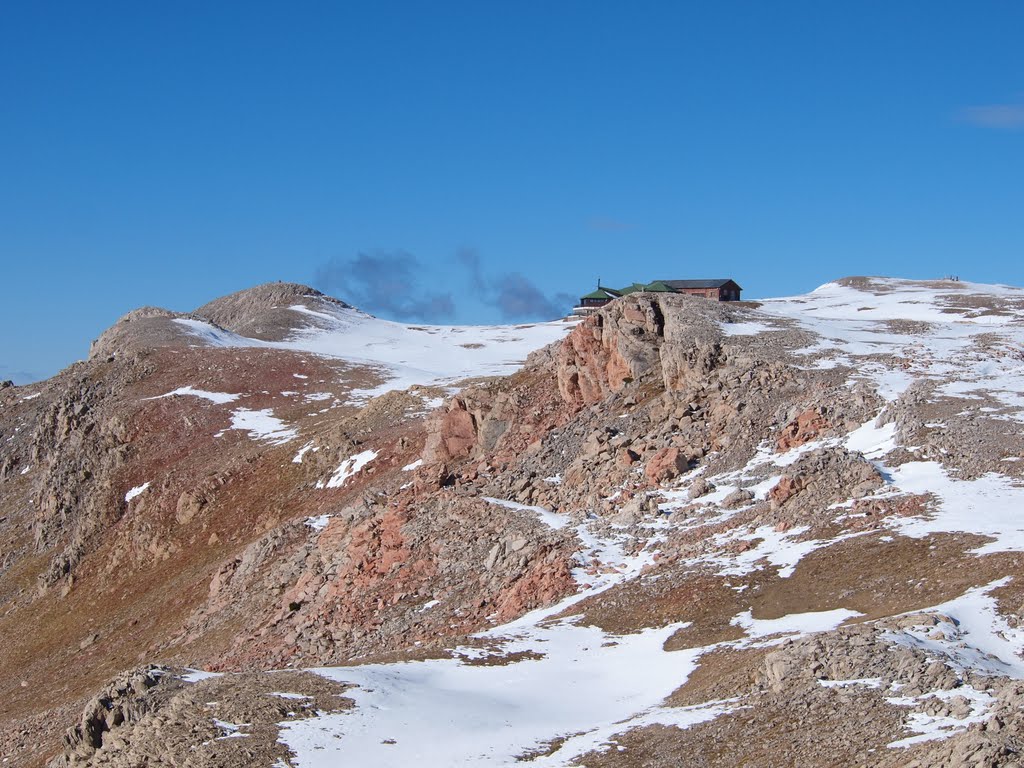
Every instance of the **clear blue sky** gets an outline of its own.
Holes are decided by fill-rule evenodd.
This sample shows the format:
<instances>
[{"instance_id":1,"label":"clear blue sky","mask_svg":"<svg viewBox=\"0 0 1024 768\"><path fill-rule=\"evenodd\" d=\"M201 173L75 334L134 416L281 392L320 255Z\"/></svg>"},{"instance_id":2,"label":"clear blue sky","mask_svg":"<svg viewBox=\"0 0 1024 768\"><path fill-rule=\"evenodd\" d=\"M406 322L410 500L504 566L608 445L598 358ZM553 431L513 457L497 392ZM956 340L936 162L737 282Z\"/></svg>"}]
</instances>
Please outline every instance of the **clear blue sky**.
<instances>
[{"instance_id":1,"label":"clear blue sky","mask_svg":"<svg viewBox=\"0 0 1024 768\"><path fill-rule=\"evenodd\" d=\"M1024 283L1024 4L1017 2L527 2L38 2L0 3L0 378L46 377L87 352L88 342L124 312L146 303L186 311L218 295L274 279L311 283L384 316L477 322L535 317L602 280L611 285L661 278L733 276L751 297L798 293L848 273L937 278L947 273L982 282Z\"/></svg>"}]
</instances>

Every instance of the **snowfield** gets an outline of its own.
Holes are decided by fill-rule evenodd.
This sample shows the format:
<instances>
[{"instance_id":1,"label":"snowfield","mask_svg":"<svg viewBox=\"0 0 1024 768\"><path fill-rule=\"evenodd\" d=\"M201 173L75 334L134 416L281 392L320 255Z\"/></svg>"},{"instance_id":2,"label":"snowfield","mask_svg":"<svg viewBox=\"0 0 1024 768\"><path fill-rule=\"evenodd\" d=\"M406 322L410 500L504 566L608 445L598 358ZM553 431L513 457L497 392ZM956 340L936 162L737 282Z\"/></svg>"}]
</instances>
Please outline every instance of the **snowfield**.
<instances>
[{"instance_id":1,"label":"snowfield","mask_svg":"<svg viewBox=\"0 0 1024 768\"><path fill-rule=\"evenodd\" d=\"M571 320L500 326L444 326L405 324L379 319L355 309L340 308L324 303L322 312L298 304L289 308L298 315L314 319L319 326L300 329L284 342L270 342L243 337L195 319L174 320L207 345L224 347L265 347L295 350L340 359L374 370L385 381L376 387L353 392L352 399L358 402L395 390L406 389L415 385L447 386L468 378L507 375L518 369L530 353L566 335L577 324Z\"/></svg>"},{"instance_id":2,"label":"snowfield","mask_svg":"<svg viewBox=\"0 0 1024 768\"><path fill-rule=\"evenodd\" d=\"M1007 409L1024 409L1024 289L953 281L942 288L883 278L870 278L875 289L870 292L831 282L804 296L762 300L759 311L780 321L790 321L820 338L805 354L819 356L814 367L826 368L838 365L855 365L861 369L856 379L871 381L885 399L894 400L916 379L942 379L954 374L957 381L947 385L949 392L987 393L1002 401ZM894 369L871 359L878 355L901 354L909 361L908 368ZM998 338L1003 346L996 354L979 352L976 345L982 337ZM1024 410L1010 415L1024 421Z\"/></svg>"}]
</instances>

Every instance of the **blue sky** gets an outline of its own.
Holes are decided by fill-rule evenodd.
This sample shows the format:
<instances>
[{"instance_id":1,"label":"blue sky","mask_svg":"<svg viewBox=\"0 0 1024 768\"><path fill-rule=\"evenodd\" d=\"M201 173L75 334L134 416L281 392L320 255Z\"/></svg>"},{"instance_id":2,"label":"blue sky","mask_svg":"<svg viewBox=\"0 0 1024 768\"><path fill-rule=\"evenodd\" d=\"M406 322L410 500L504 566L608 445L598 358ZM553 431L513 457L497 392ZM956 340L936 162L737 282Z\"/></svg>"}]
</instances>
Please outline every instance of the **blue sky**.
<instances>
[{"instance_id":1,"label":"blue sky","mask_svg":"<svg viewBox=\"0 0 1024 768\"><path fill-rule=\"evenodd\" d=\"M122 314L144 303L187 311L219 295L273 279L310 283L395 319L477 322L536 319L602 281L614 285L660 278L732 276L754 297L798 293L848 273L940 278L947 273L982 282L1024 283L1024 4L1017 2L700 3L680 2L425 3L41 2L0 4L0 379L45 377L87 354L88 342Z\"/></svg>"}]
</instances>

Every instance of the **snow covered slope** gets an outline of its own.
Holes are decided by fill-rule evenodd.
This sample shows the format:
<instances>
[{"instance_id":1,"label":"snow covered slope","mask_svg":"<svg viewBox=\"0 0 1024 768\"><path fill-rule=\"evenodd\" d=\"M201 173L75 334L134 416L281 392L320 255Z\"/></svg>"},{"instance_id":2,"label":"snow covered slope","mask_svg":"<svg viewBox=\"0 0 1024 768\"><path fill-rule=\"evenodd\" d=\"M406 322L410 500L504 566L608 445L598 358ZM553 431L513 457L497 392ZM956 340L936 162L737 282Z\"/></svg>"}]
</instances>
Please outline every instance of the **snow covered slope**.
<instances>
[{"instance_id":1,"label":"snow covered slope","mask_svg":"<svg viewBox=\"0 0 1024 768\"><path fill-rule=\"evenodd\" d=\"M1024 407L1024 317L1024 289L956 281L923 283L883 278L854 278L824 285L806 295L762 301L759 312L794 322L817 338L803 353L815 368L850 366L860 369L857 378L871 380L888 399L896 398L916 379L946 381L942 390L950 395L985 391L1000 400L1010 412Z\"/></svg>"},{"instance_id":2,"label":"snow covered slope","mask_svg":"<svg viewBox=\"0 0 1024 768\"><path fill-rule=\"evenodd\" d=\"M297 304L288 308L296 314L296 320L313 319L316 325L297 330L286 340L275 342L249 338L223 330L200 320L183 318L175 320L208 345L227 347L264 347L295 350L340 359L375 370L386 381L375 388L354 393L356 399L376 396L388 391L419 385L445 386L468 378L507 375L518 369L530 353L562 337L574 327L575 323L566 321L500 326L439 326L406 324L382 320L357 310L322 301L322 312Z\"/></svg>"}]
</instances>

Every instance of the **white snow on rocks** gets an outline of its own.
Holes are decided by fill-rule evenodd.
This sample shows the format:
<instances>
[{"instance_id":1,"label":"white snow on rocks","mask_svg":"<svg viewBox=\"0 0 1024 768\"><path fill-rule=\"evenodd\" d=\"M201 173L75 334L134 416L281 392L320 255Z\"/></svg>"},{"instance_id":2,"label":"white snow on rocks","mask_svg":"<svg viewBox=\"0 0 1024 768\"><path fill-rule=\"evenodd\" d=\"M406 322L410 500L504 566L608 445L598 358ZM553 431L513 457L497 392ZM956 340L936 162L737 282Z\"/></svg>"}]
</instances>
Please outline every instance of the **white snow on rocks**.
<instances>
[{"instance_id":1,"label":"white snow on rocks","mask_svg":"<svg viewBox=\"0 0 1024 768\"><path fill-rule=\"evenodd\" d=\"M273 415L273 411L269 408L257 410L242 408L232 410L230 429L246 431L251 439L266 441L273 445L282 445L297 437L298 433L296 429L288 426L285 422Z\"/></svg>"},{"instance_id":2,"label":"white snow on rocks","mask_svg":"<svg viewBox=\"0 0 1024 768\"><path fill-rule=\"evenodd\" d=\"M320 449L314 446L313 442L309 442L302 446L302 447L292 459L293 463L302 463L304 455L311 450L315 452Z\"/></svg>"},{"instance_id":3,"label":"white snow on rocks","mask_svg":"<svg viewBox=\"0 0 1024 768\"><path fill-rule=\"evenodd\" d=\"M969 590L962 596L927 609L927 613L945 617L949 621L942 621L938 625L887 632L886 637L896 644L915 648L941 659L958 671L969 669L988 675L1003 675L1024 681L1024 627L1011 627L1005 618L999 615L996 600L988 593L1010 582L1007 577L986 585Z\"/></svg>"},{"instance_id":4,"label":"white snow on rocks","mask_svg":"<svg viewBox=\"0 0 1024 768\"><path fill-rule=\"evenodd\" d=\"M570 522L570 518L566 515L552 512L540 506L532 506L510 501L489 497L484 497L485 501L513 510L529 512L535 515L540 521L553 530L557 530L562 528Z\"/></svg>"},{"instance_id":5,"label":"white snow on rocks","mask_svg":"<svg viewBox=\"0 0 1024 768\"><path fill-rule=\"evenodd\" d=\"M876 418L867 422L857 429L849 433L844 444L848 450L861 452L867 459L875 459L885 455L895 448L895 422L878 427Z\"/></svg>"},{"instance_id":6,"label":"white snow on rocks","mask_svg":"<svg viewBox=\"0 0 1024 768\"><path fill-rule=\"evenodd\" d=\"M895 517L885 523L903 535L919 539L935 533L964 533L987 537L992 540L973 551L977 554L1011 551L1024 551L1024 520L1018 512L1024 505L1024 488L1013 480L1000 474L990 473L975 479L955 479L939 462L929 461L907 462L896 467L889 467L881 459L895 447L895 427L894 423L878 426L876 420L870 420L847 436L844 444L848 449L859 451L872 461L886 479L885 496L912 494L930 495L935 501L923 516Z\"/></svg>"},{"instance_id":7,"label":"white snow on rocks","mask_svg":"<svg viewBox=\"0 0 1024 768\"><path fill-rule=\"evenodd\" d=\"M251 727L251 723L241 723L237 724L213 718L214 725L222 730L223 734L214 740L221 740L231 738L243 738L252 735L239 730L244 727Z\"/></svg>"},{"instance_id":8,"label":"white snow on rocks","mask_svg":"<svg viewBox=\"0 0 1024 768\"><path fill-rule=\"evenodd\" d=\"M143 493L151 485L148 481L143 484L132 488L125 494L124 499L126 503L130 502L135 498Z\"/></svg>"},{"instance_id":9,"label":"white snow on rocks","mask_svg":"<svg viewBox=\"0 0 1024 768\"><path fill-rule=\"evenodd\" d=\"M423 465L423 459L421 458L407 465L403 466L401 471L413 471Z\"/></svg>"},{"instance_id":10,"label":"white snow on rocks","mask_svg":"<svg viewBox=\"0 0 1024 768\"><path fill-rule=\"evenodd\" d=\"M756 335L760 333L775 330L774 328L763 323L753 322L737 322L733 323L721 323L722 332L727 336Z\"/></svg>"},{"instance_id":11,"label":"white snow on rocks","mask_svg":"<svg viewBox=\"0 0 1024 768\"><path fill-rule=\"evenodd\" d=\"M203 680L215 678L223 676L223 673L215 672L209 672L197 669L187 668L187 672L179 676L181 680L190 683L196 683Z\"/></svg>"},{"instance_id":12,"label":"white snow on rocks","mask_svg":"<svg viewBox=\"0 0 1024 768\"><path fill-rule=\"evenodd\" d=\"M305 525L317 531L320 531L326 528L332 516L328 514L322 514L322 515L306 518Z\"/></svg>"},{"instance_id":13,"label":"white snow on rocks","mask_svg":"<svg viewBox=\"0 0 1024 768\"><path fill-rule=\"evenodd\" d=\"M1012 627L999 613L992 591L1009 583L1008 577L968 590L964 595L923 611L931 618L925 624L885 632L883 636L891 643L920 651L950 667L960 675L968 671L987 677L1004 676L1020 680L1024 678L1024 628ZM926 710L913 713L908 717L907 728L916 734L887 744L891 748L907 747L926 741L947 738L961 732L971 725L987 720L989 707L996 701L993 696L968 684L961 684L949 689L927 691L915 696L896 696L886 699L892 704ZM895 685L891 690L898 691L900 687Z\"/></svg>"},{"instance_id":14,"label":"white snow on rocks","mask_svg":"<svg viewBox=\"0 0 1024 768\"><path fill-rule=\"evenodd\" d=\"M869 689L879 689L884 685L884 681L880 678L855 678L857 679L837 680L819 679L818 683L821 687L828 688L846 688L861 687Z\"/></svg>"},{"instance_id":15,"label":"white snow on rocks","mask_svg":"<svg viewBox=\"0 0 1024 768\"><path fill-rule=\"evenodd\" d=\"M1002 475L988 474L973 480L959 480L952 478L938 462L910 462L890 470L893 487L904 493L933 494L937 501L933 510L921 517L901 518L893 521L889 524L903 535L919 538L942 532L975 534L993 539L973 551L978 554L1008 551L1024 551L1024 517L1020 514L1024 506L1024 488Z\"/></svg>"},{"instance_id":16,"label":"white snow on rocks","mask_svg":"<svg viewBox=\"0 0 1024 768\"><path fill-rule=\"evenodd\" d=\"M271 692L270 695L289 700L308 700L312 698L311 696L303 694L299 694L287 692Z\"/></svg>"},{"instance_id":17,"label":"white snow on rocks","mask_svg":"<svg viewBox=\"0 0 1024 768\"><path fill-rule=\"evenodd\" d=\"M867 291L831 282L803 296L761 300L758 312L789 321L819 337L818 341L801 353L821 355L810 367L827 369L841 364L856 369L855 378L872 382L881 396L890 401L901 395L916 378L944 378L953 373L958 381L939 388L947 394L988 393L1009 408L1024 409L1024 369L1020 353L1024 338L1024 289L962 282L924 284L873 277ZM977 341L981 336L1001 340L1003 349L977 350ZM872 356L895 355L904 361L897 367L880 362ZM893 332L889 323L903 323L903 331ZM1000 301L1007 304L996 312L987 309ZM978 297L977 307L971 307L970 297ZM1024 420L1023 409L1011 417ZM919 324L914 328L906 327L909 322Z\"/></svg>"},{"instance_id":18,"label":"white snow on rocks","mask_svg":"<svg viewBox=\"0 0 1024 768\"><path fill-rule=\"evenodd\" d=\"M367 450L359 453L342 461L340 465L326 482L321 481L316 484L316 488L334 488L341 487L345 481L360 471L374 459L378 456L378 452L371 450Z\"/></svg>"},{"instance_id":19,"label":"white snow on rocks","mask_svg":"<svg viewBox=\"0 0 1024 768\"><path fill-rule=\"evenodd\" d=\"M907 729L914 731L916 735L897 740L888 744L888 748L905 748L927 741L948 738L967 729L969 725L982 722L987 719L988 709L995 700L990 694L977 690L969 685L962 685L954 689L931 691L918 696L908 697L890 697L885 700L897 706L916 707L926 706L929 699L952 703L959 699L961 707L965 710L960 718L949 714L929 714L921 712L910 713L906 725Z\"/></svg>"},{"instance_id":20,"label":"white snow on rocks","mask_svg":"<svg viewBox=\"0 0 1024 768\"><path fill-rule=\"evenodd\" d=\"M716 574L724 576L744 575L763 568L762 563L776 567L779 578L791 577L802 558L814 551L856 536L864 535L864 532L846 534L830 539L798 539L810 529L806 525L778 532L773 526L764 525L749 531L739 529L713 536L714 543L720 548L717 552L693 559L692 563L707 563L717 566ZM737 542L758 542L753 546L738 552L731 551L729 545Z\"/></svg>"},{"instance_id":21,"label":"white snow on rocks","mask_svg":"<svg viewBox=\"0 0 1024 768\"><path fill-rule=\"evenodd\" d=\"M758 638L781 634L800 634L833 630L849 619L864 615L859 612L846 609L836 609L826 611L791 614L774 619L753 619L751 610L746 611L733 618L729 624L741 627L750 638Z\"/></svg>"},{"instance_id":22,"label":"white snow on rocks","mask_svg":"<svg viewBox=\"0 0 1024 768\"><path fill-rule=\"evenodd\" d=\"M504 652L541 651L543 656L503 664L471 665L459 658L314 670L332 679L356 685L345 694L356 702L351 711L282 723L281 740L297 753L296 766L316 768L348 764L371 768L411 765L432 768L512 765L518 756L567 735L579 734L534 763L560 767L618 733L637 726L628 720L661 714L675 725L710 719L723 710L710 709L702 715L658 708L659 703L688 677L701 650L666 652L661 648L678 624L617 637L566 620L543 626L534 626L503 642ZM487 634L498 636L502 628Z\"/></svg>"},{"instance_id":23,"label":"white snow on rocks","mask_svg":"<svg viewBox=\"0 0 1024 768\"><path fill-rule=\"evenodd\" d=\"M228 393L212 392L195 388L191 386L184 386L167 393L166 394L147 399L161 399L177 395L188 396L192 396L207 400L216 404L224 404L232 402L238 399L242 395Z\"/></svg>"}]
</instances>

